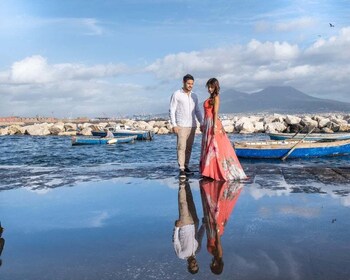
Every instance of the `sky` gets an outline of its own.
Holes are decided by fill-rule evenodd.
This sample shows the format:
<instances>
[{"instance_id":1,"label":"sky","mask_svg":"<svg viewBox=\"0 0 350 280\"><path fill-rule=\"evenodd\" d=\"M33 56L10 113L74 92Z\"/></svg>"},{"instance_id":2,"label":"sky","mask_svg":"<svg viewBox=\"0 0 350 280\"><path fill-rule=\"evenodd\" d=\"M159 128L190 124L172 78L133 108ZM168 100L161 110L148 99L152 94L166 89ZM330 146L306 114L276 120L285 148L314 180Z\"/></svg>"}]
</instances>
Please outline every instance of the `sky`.
<instances>
[{"instance_id":1,"label":"sky","mask_svg":"<svg viewBox=\"0 0 350 280\"><path fill-rule=\"evenodd\" d=\"M294 0L244 1L228 0L27 0L0 0L0 116L107 117L118 117L133 114L154 114L167 113L171 94L182 86L182 77L189 72L196 78L194 90L202 102L208 95L204 84L211 76L219 79L222 91L232 89L249 93L256 92L270 86L291 86L307 94L317 97L350 102L350 2L346 0Z\"/></svg>"}]
</instances>

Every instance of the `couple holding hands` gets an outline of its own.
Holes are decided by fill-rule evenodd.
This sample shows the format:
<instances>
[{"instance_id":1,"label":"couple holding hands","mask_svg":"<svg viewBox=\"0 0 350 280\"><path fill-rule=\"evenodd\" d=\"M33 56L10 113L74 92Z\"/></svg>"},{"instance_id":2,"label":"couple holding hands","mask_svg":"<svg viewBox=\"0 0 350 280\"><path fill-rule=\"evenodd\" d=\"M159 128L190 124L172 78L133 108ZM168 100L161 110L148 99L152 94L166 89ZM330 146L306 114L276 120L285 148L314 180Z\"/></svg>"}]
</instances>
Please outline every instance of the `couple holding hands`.
<instances>
[{"instance_id":1,"label":"couple holding hands","mask_svg":"<svg viewBox=\"0 0 350 280\"><path fill-rule=\"evenodd\" d=\"M173 131L177 136L177 155L180 172L179 179L186 179L186 175L191 174L189 167L189 163L197 125L196 118L199 122L202 135L201 154L199 167L201 175L219 181L225 181L245 179L245 174L232 145L225 132L221 122L218 116L220 103L220 99L219 95L220 89L219 81L215 78L208 79L206 86L210 97L204 101L204 119L198 104L198 98L196 94L192 92L194 83L194 79L192 75L188 74L183 77L183 87L172 94L170 105L170 119L173 127Z\"/></svg>"}]
</instances>

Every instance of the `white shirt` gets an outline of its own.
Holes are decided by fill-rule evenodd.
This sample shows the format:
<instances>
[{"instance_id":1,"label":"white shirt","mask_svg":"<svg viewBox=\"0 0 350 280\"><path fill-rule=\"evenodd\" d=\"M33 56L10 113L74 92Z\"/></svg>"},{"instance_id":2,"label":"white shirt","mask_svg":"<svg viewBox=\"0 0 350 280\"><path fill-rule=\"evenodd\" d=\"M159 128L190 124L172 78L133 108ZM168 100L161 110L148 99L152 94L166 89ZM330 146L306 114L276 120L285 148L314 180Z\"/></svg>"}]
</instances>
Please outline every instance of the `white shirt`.
<instances>
[{"instance_id":1,"label":"white shirt","mask_svg":"<svg viewBox=\"0 0 350 280\"><path fill-rule=\"evenodd\" d=\"M174 92L171 97L170 106L170 118L172 126L189 127L197 127L196 117L201 124L202 122L202 115L198 103L198 96L191 91L188 95L182 89Z\"/></svg>"},{"instance_id":2,"label":"white shirt","mask_svg":"<svg viewBox=\"0 0 350 280\"><path fill-rule=\"evenodd\" d=\"M175 251L177 256L182 259L186 259L196 253L198 247L198 243L195 237L195 225L193 224L189 224L191 225L187 225L180 227L176 227L174 228L173 239L173 243Z\"/></svg>"}]
</instances>

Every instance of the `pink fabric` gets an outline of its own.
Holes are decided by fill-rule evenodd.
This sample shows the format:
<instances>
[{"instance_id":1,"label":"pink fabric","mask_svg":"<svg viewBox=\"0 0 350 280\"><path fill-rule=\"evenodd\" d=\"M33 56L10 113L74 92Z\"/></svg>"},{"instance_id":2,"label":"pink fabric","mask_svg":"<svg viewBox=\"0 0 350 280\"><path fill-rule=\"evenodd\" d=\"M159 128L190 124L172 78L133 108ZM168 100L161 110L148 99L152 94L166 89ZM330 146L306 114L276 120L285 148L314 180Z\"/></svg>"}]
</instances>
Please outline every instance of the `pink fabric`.
<instances>
[{"instance_id":1,"label":"pink fabric","mask_svg":"<svg viewBox=\"0 0 350 280\"><path fill-rule=\"evenodd\" d=\"M216 249L215 240L215 235L218 234L222 237L226 225L235 206L242 189L242 184L238 182L218 181L200 180L200 186L201 194L202 198L203 210L206 223L207 235L207 249L211 254ZM216 229L219 229L219 232L216 232Z\"/></svg>"},{"instance_id":2,"label":"pink fabric","mask_svg":"<svg viewBox=\"0 0 350 280\"><path fill-rule=\"evenodd\" d=\"M210 99L207 99L204 103L204 111L205 115L203 124L204 128L203 132L201 150L200 167L200 171L203 176L211 178L215 180L224 180L222 181L245 179L246 176L242 167L237 157L233 147L224 130L221 122L218 118L216 125L217 125L217 131L216 135L213 135L213 115L214 107L210 103Z\"/></svg>"}]
</instances>

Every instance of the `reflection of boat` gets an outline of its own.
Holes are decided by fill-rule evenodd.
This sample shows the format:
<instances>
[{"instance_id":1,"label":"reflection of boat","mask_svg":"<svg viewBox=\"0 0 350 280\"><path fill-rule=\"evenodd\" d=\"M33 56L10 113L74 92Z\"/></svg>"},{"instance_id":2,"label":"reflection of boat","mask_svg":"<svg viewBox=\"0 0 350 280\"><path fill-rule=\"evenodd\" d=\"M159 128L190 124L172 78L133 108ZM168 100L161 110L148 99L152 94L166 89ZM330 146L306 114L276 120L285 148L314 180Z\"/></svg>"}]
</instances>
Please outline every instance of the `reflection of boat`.
<instances>
[{"instance_id":1,"label":"reflection of boat","mask_svg":"<svg viewBox=\"0 0 350 280\"><path fill-rule=\"evenodd\" d=\"M129 137L110 138L90 137L72 137L72 145L89 145L108 144L127 143L133 142L136 138L136 136L127 136Z\"/></svg>"},{"instance_id":2,"label":"reflection of boat","mask_svg":"<svg viewBox=\"0 0 350 280\"><path fill-rule=\"evenodd\" d=\"M290 153L289 158L296 158L317 157L328 156L345 155L350 154L350 138L349 140L333 141L300 141L302 140L297 141L293 140L277 141L270 140L270 141L241 142L235 142L234 145L237 156L243 158L283 158L294 146L294 150Z\"/></svg>"},{"instance_id":3,"label":"reflection of boat","mask_svg":"<svg viewBox=\"0 0 350 280\"><path fill-rule=\"evenodd\" d=\"M313 133L308 135L304 133L297 133L299 134L291 133L270 133L268 134L271 140L284 140L294 138L292 139L299 140L305 138L304 140L312 141L312 140L316 141L323 140L328 141L345 140L350 139L350 133L336 133L332 134L320 133Z\"/></svg>"},{"instance_id":4,"label":"reflection of boat","mask_svg":"<svg viewBox=\"0 0 350 280\"><path fill-rule=\"evenodd\" d=\"M122 129L113 129L112 132L115 137L119 137L136 136L136 140L152 140L153 138L154 133L151 131L136 130ZM104 131L92 131L92 135L94 136L105 137L107 133Z\"/></svg>"}]
</instances>

